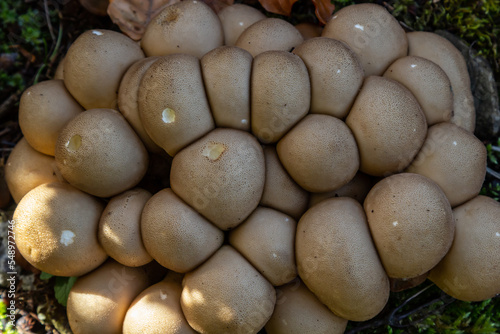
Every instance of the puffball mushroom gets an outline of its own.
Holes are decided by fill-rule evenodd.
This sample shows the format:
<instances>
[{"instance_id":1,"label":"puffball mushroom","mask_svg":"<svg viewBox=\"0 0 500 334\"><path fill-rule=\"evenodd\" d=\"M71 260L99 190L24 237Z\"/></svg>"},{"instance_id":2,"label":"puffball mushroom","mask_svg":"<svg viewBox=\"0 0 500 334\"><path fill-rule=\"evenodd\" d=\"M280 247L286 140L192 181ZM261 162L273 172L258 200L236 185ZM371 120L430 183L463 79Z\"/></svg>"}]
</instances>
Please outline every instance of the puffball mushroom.
<instances>
[{"instance_id":1,"label":"puffball mushroom","mask_svg":"<svg viewBox=\"0 0 500 334\"><path fill-rule=\"evenodd\" d=\"M395 81L381 77L373 76L366 78L362 87L347 118L346 123L354 134L360 152L360 171L373 176L384 176L401 171L409 165L417 154L424 142L427 131L427 125L425 117L417 100L407 88Z\"/></svg>"},{"instance_id":2,"label":"puffball mushroom","mask_svg":"<svg viewBox=\"0 0 500 334\"><path fill-rule=\"evenodd\" d=\"M275 146L264 146L263 150L265 158L265 180L263 192L260 204L267 207L273 208L286 214L291 216L296 220L300 219L300 216L306 211L309 194L294 181L286 171L281 163L277 154Z\"/></svg>"},{"instance_id":3,"label":"puffball mushroom","mask_svg":"<svg viewBox=\"0 0 500 334\"><path fill-rule=\"evenodd\" d=\"M445 292L455 298L465 301L479 301L491 298L500 293L500 235L500 225L499 221L500 211L500 203L491 198L483 196L478 196L454 209L453 213L456 225L455 236L452 246L441 262L430 272L429 279Z\"/></svg>"},{"instance_id":4,"label":"puffball mushroom","mask_svg":"<svg viewBox=\"0 0 500 334\"><path fill-rule=\"evenodd\" d=\"M401 173L384 178L371 189L364 202L364 207L372 237L383 265L389 277L393 278L408 279L421 275L429 271L442 259L449 249L453 240L455 226L453 219L451 207L445 195L438 185L431 180L421 175L409 173Z\"/></svg>"},{"instance_id":5,"label":"puffball mushroom","mask_svg":"<svg viewBox=\"0 0 500 334\"><path fill-rule=\"evenodd\" d=\"M450 81L445 72L436 64L431 61L424 58L413 56L409 56L397 59L385 72L383 76L397 81L409 89L416 98L422 108L425 115L428 126L442 122L446 122L451 119L453 111L453 94Z\"/></svg>"},{"instance_id":6,"label":"puffball mushroom","mask_svg":"<svg viewBox=\"0 0 500 334\"><path fill-rule=\"evenodd\" d=\"M64 127L57 139L55 157L57 166L66 180L74 186L90 194L101 197L108 197L116 195L135 186L143 177L146 172L148 164L148 156L144 145L121 114L115 110L109 109L93 109L88 110L74 118Z\"/></svg>"},{"instance_id":7,"label":"puffball mushroom","mask_svg":"<svg viewBox=\"0 0 500 334\"><path fill-rule=\"evenodd\" d=\"M117 334L122 333L122 325L128 308L136 296L148 286L149 280L145 270L142 268L133 268L124 266L114 261L110 260L100 267L84 276L78 278L70 290L67 302L67 313L69 324L74 334L85 334L104 333Z\"/></svg>"},{"instance_id":8,"label":"puffball mushroom","mask_svg":"<svg viewBox=\"0 0 500 334\"><path fill-rule=\"evenodd\" d=\"M214 124L204 87L199 60L193 56L185 54L174 54L167 56L161 57L151 65L144 75L139 88L138 103L140 116L146 131L153 141L170 155L173 156L180 150L207 133L214 128Z\"/></svg>"},{"instance_id":9,"label":"puffball mushroom","mask_svg":"<svg viewBox=\"0 0 500 334\"><path fill-rule=\"evenodd\" d=\"M378 314L386 305L389 295L389 280L379 259L369 231L363 209L359 203L351 198L344 197L325 200L306 211L298 223L296 235L296 253L298 272L300 277L317 298L339 317L355 321L363 321L371 318Z\"/></svg>"},{"instance_id":10,"label":"puffball mushroom","mask_svg":"<svg viewBox=\"0 0 500 334\"><path fill-rule=\"evenodd\" d=\"M439 123L429 128L428 133L422 148L411 164L406 170L407 172L420 174L425 176L436 182L446 195L452 207L459 205L471 199L479 194L486 174L486 149L480 140L472 134L456 125L449 123Z\"/></svg>"},{"instance_id":11,"label":"puffball mushroom","mask_svg":"<svg viewBox=\"0 0 500 334\"><path fill-rule=\"evenodd\" d=\"M339 40L346 43L358 56L363 67L365 76L382 75L389 65L397 59L406 56L408 51L408 41L405 32L398 22L384 7L374 4L364 3L345 7L335 13L327 23L323 29L322 36Z\"/></svg>"},{"instance_id":12,"label":"puffball mushroom","mask_svg":"<svg viewBox=\"0 0 500 334\"><path fill-rule=\"evenodd\" d=\"M289 51L293 48L302 43L303 39L299 31L292 25L286 21L275 18L267 18L258 21L243 31L236 42L235 46L239 47L246 50L254 57L261 53L268 51Z\"/></svg>"},{"instance_id":13,"label":"puffball mushroom","mask_svg":"<svg viewBox=\"0 0 500 334\"><path fill-rule=\"evenodd\" d=\"M183 282L183 288L181 296L181 307L188 322L193 329L200 333L219 333L223 330L232 333L257 333L266 323L271 316L276 300L276 295L273 286L241 255L230 246L223 246L208 260L195 270L185 275Z\"/></svg>"},{"instance_id":14,"label":"puffball mushroom","mask_svg":"<svg viewBox=\"0 0 500 334\"><path fill-rule=\"evenodd\" d=\"M339 317L334 314L323 304L322 304L312 292L308 290L304 283L297 279L288 284L277 288L278 299L273 313L265 327L267 334L302 334L306 333L325 334L343 334L347 324L347 320Z\"/></svg>"},{"instance_id":15,"label":"puffball mushroom","mask_svg":"<svg viewBox=\"0 0 500 334\"><path fill-rule=\"evenodd\" d=\"M56 166L54 157L42 154L31 147L25 138L21 138L10 154L5 166L5 179L10 192L16 204L31 190L44 183L61 182L65 182Z\"/></svg>"},{"instance_id":16,"label":"puffball mushroom","mask_svg":"<svg viewBox=\"0 0 500 334\"><path fill-rule=\"evenodd\" d=\"M305 41L294 49L293 53L299 56L304 62L309 73L311 84L311 98L310 113L328 114L342 119L347 115L362 84L364 75L363 69L357 56L345 43L332 39L324 37L317 37Z\"/></svg>"},{"instance_id":17,"label":"puffball mushroom","mask_svg":"<svg viewBox=\"0 0 500 334\"><path fill-rule=\"evenodd\" d=\"M272 143L276 142L301 119L308 113L310 102L310 83L307 69L300 57L284 51L267 51L256 56L253 63L251 82L251 121L252 133L263 143Z\"/></svg>"},{"instance_id":18,"label":"puffball mushroom","mask_svg":"<svg viewBox=\"0 0 500 334\"><path fill-rule=\"evenodd\" d=\"M76 39L69 49L65 57L64 70L64 84L73 97L86 109L101 108L115 108L117 103L117 94L121 78L129 67L135 62L145 57L138 44L123 34L109 30L95 29L84 32Z\"/></svg>"},{"instance_id":19,"label":"puffball mushroom","mask_svg":"<svg viewBox=\"0 0 500 334\"><path fill-rule=\"evenodd\" d=\"M24 136L32 148L44 154L54 156L56 141L61 129L73 118L82 112L83 108L78 104L65 87L63 80L48 80L36 84L26 89L22 95L20 100L19 111L19 125Z\"/></svg>"},{"instance_id":20,"label":"puffball mushroom","mask_svg":"<svg viewBox=\"0 0 500 334\"><path fill-rule=\"evenodd\" d=\"M182 312L180 300L182 289L181 282L172 277L171 271L164 280L149 287L140 293L133 301L126 314L123 325L123 334L194 334L196 333L188 324Z\"/></svg>"},{"instance_id":21,"label":"puffball mushroom","mask_svg":"<svg viewBox=\"0 0 500 334\"><path fill-rule=\"evenodd\" d=\"M80 276L89 272L97 267L106 260L107 255L97 240L97 231L99 220L103 207L97 199L65 183L50 183L40 185L25 195L18 205L14 213L16 244L23 257L36 268L47 273L58 276Z\"/></svg>"},{"instance_id":22,"label":"puffball mushroom","mask_svg":"<svg viewBox=\"0 0 500 334\"><path fill-rule=\"evenodd\" d=\"M248 131L250 130L250 89L253 58L247 51L236 47L227 46L223 46L209 52L202 57L201 62L201 67L203 76L203 80L213 116L217 127L228 127Z\"/></svg>"},{"instance_id":23,"label":"puffball mushroom","mask_svg":"<svg viewBox=\"0 0 500 334\"><path fill-rule=\"evenodd\" d=\"M188 54L200 58L209 51L223 45L224 36L221 23L217 16L208 5L201 1L188 0L176 3L167 7L151 20L146 29L141 41L141 46L147 56L161 56L178 53Z\"/></svg>"},{"instance_id":24,"label":"puffball mushroom","mask_svg":"<svg viewBox=\"0 0 500 334\"><path fill-rule=\"evenodd\" d=\"M219 11L218 15L221 22L224 33L224 44L227 46L234 46L237 40L243 31L256 22L267 18L264 14L255 8L244 4L237 3L223 8Z\"/></svg>"},{"instance_id":25,"label":"puffball mushroom","mask_svg":"<svg viewBox=\"0 0 500 334\"><path fill-rule=\"evenodd\" d=\"M154 260L147 252L144 246L141 235L141 214L146 203L152 195L146 190L139 188L135 188L113 197L108 203L103 212L99 221L98 236L98 240L108 255L121 264L132 267L142 266Z\"/></svg>"},{"instance_id":26,"label":"puffball mushroom","mask_svg":"<svg viewBox=\"0 0 500 334\"><path fill-rule=\"evenodd\" d=\"M417 56L428 59L441 67L448 77L450 81L453 94L453 114L451 118L451 122L473 133L475 128L475 117L474 98L471 91L471 86L470 79L465 60L460 51L450 42L446 39L434 33L428 32L411 32L406 34L408 39L409 49L408 55L413 56Z\"/></svg>"},{"instance_id":27,"label":"puffball mushroom","mask_svg":"<svg viewBox=\"0 0 500 334\"><path fill-rule=\"evenodd\" d=\"M178 153L173 159L170 176L172 190L188 204L222 230L229 230L242 223L258 205L263 191L265 175L265 168L264 155L261 147L255 138L248 133L240 130L218 128Z\"/></svg>"},{"instance_id":28,"label":"puffball mushroom","mask_svg":"<svg viewBox=\"0 0 500 334\"><path fill-rule=\"evenodd\" d=\"M170 189L163 189L148 200L142 213L141 223L142 239L147 250L155 260L163 266L177 272L183 273L193 270L211 256L222 244L224 240L223 232L213 225L192 208L185 203Z\"/></svg>"},{"instance_id":29,"label":"puffball mushroom","mask_svg":"<svg viewBox=\"0 0 500 334\"><path fill-rule=\"evenodd\" d=\"M339 188L348 183L355 175L359 167L358 149L353 135L344 122L332 116L315 114L311 114L306 117L282 138L277 145L277 152L281 162L290 175L302 188L312 192L325 192Z\"/></svg>"},{"instance_id":30,"label":"puffball mushroom","mask_svg":"<svg viewBox=\"0 0 500 334\"><path fill-rule=\"evenodd\" d=\"M229 234L229 243L245 257L269 282L275 286L279 286L287 283L296 278L297 274L295 263L294 247L296 224L295 220L287 215L275 210L268 208L258 207L246 220Z\"/></svg>"},{"instance_id":31,"label":"puffball mushroom","mask_svg":"<svg viewBox=\"0 0 500 334\"><path fill-rule=\"evenodd\" d=\"M146 71L159 57L148 57L138 61L131 65L124 75L118 91L118 108L121 113L129 123L140 138L146 147L150 152L159 154L163 151L149 136L143 126L139 111L138 100L138 93L141 81Z\"/></svg>"}]
</instances>

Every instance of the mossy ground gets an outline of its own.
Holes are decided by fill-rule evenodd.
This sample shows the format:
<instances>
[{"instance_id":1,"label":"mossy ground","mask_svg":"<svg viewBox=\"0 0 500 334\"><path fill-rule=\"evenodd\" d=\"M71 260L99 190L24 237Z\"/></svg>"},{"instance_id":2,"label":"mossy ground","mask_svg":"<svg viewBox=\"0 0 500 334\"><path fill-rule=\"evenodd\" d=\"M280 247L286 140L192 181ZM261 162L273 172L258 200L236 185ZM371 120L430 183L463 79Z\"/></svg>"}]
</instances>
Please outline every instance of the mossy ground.
<instances>
[{"instance_id":1,"label":"mossy ground","mask_svg":"<svg viewBox=\"0 0 500 334\"><path fill-rule=\"evenodd\" d=\"M0 31L0 166L4 163L8 154L21 135L17 122L17 108L20 95L25 88L35 83L52 77L59 62L71 43L81 32L92 27L118 30L107 17L97 17L83 10L77 0L5 0L0 2L0 21L5 26ZM392 294L386 309L377 318L365 323L349 323L348 333L500 333L500 298L474 303L456 301L440 292L437 288L427 281L421 285L407 291ZM494 71L496 82L500 84L500 0L494 0L411 0L373 1L388 9L407 29L431 31L438 29L448 30L468 42L472 48L489 61ZM49 312L64 312L62 307L53 306L57 303L52 288L56 280L42 281L37 276L37 298L31 293L21 293L24 299L22 314L28 315L23 333L57 333L54 322L48 321L46 325L40 326L39 321ZM306 22L317 22L312 3L308 0L299 0L293 7L292 16L286 19L293 23ZM491 170L500 172L500 138L489 138L485 143L489 151L488 165ZM482 193L498 200L500 195L500 180L490 173L484 185ZM338 9L347 5L366 1L338 0L333 2ZM5 305L0 301L0 320L5 317ZM259 7L257 0L236 0ZM1 328L3 333L15 333L14 329ZM0 293L5 296L5 288Z\"/></svg>"}]
</instances>

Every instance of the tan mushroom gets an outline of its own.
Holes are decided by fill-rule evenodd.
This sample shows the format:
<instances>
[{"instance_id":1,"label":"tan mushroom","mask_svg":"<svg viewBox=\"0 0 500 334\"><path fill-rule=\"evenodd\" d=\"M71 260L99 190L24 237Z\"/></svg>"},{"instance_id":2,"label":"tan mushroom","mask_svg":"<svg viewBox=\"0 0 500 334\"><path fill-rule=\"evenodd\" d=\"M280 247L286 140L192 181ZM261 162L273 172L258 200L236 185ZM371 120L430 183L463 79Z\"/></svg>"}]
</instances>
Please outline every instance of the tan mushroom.
<instances>
[{"instance_id":1,"label":"tan mushroom","mask_svg":"<svg viewBox=\"0 0 500 334\"><path fill-rule=\"evenodd\" d=\"M243 31L256 22L266 18L264 14L255 8L241 3L237 3L223 8L218 14L220 21L221 21L224 33L224 44L228 46L233 46Z\"/></svg>"},{"instance_id":2,"label":"tan mushroom","mask_svg":"<svg viewBox=\"0 0 500 334\"><path fill-rule=\"evenodd\" d=\"M254 57L261 53L268 51L290 51L295 47L303 42L303 39L299 31L292 25L286 21L275 18L265 18L267 19L260 20L248 27L240 36L236 42L235 46L239 47L246 50Z\"/></svg>"},{"instance_id":3,"label":"tan mushroom","mask_svg":"<svg viewBox=\"0 0 500 334\"><path fill-rule=\"evenodd\" d=\"M321 36L339 40L344 42L357 54L361 61L366 76L377 75L382 75L389 65L397 59L406 56L408 52L408 42L405 32L396 19L383 7L376 4L365 3L344 7L333 15L329 22L325 26Z\"/></svg>"},{"instance_id":4,"label":"tan mushroom","mask_svg":"<svg viewBox=\"0 0 500 334\"><path fill-rule=\"evenodd\" d=\"M459 50L453 46L453 44L444 38L434 33L428 32L411 32L406 34L408 39L410 56L417 56L428 59L441 67L449 78L453 95L453 114L451 118L451 122L471 132L474 132L475 126L475 116L474 99L471 92L470 79L465 60Z\"/></svg>"},{"instance_id":5,"label":"tan mushroom","mask_svg":"<svg viewBox=\"0 0 500 334\"><path fill-rule=\"evenodd\" d=\"M453 208L471 199L479 194L486 174L486 158L487 152L482 142L469 132L451 123L439 123L429 128L427 137L420 151L406 171L423 175L437 183L444 192Z\"/></svg>"},{"instance_id":6,"label":"tan mushroom","mask_svg":"<svg viewBox=\"0 0 500 334\"><path fill-rule=\"evenodd\" d=\"M427 128L425 117L418 102L408 89L395 81L381 77L373 76L366 78L362 87L347 118L346 123L352 131L358 145L360 156L360 171L373 176L385 176L402 170L410 164L419 151L425 139Z\"/></svg>"},{"instance_id":7,"label":"tan mushroom","mask_svg":"<svg viewBox=\"0 0 500 334\"><path fill-rule=\"evenodd\" d=\"M97 267L106 260L107 256L97 239L97 231L99 220L103 207L97 199L65 183L49 183L38 186L23 197L14 213L16 244L23 257L36 268L53 275L60 276L80 276L89 272Z\"/></svg>"},{"instance_id":8,"label":"tan mushroom","mask_svg":"<svg viewBox=\"0 0 500 334\"><path fill-rule=\"evenodd\" d=\"M206 53L222 45L224 36L222 26L217 14L214 13L211 8L202 1L188 0L176 3L167 7L151 20L146 29L141 41L141 46L147 56L161 56L178 53L188 54L200 58Z\"/></svg>"},{"instance_id":9,"label":"tan mushroom","mask_svg":"<svg viewBox=\"0 0 500 334\"><path fill-rule=\"evenodd\" d=\"M500 235L500 226L499 222L500 210L500 204L493 199L483 196L478 196L473 199L454 209L453 213L456 225L455 238L450 250L440 263L430 272L429 278L439 287L448 294L457 299L467 301L480 301L492 298L500 293Z\"/></svg>"},{"instance_id":10,"label":"tan mushroom","mask_svg":"<svg viewBox=\"0 0 500 334\"><path fill-rule=\"evenodd\" d=\"M19 112L19 125L25 138L31 147L44 154L54 156L56 141L61 129L73 118L82 112L83 109L70 94L65 87L63 80L49 80L41 82L26 89L20 99Z\"/></svg>"},{"instance_id":11,"label":"tan mushroom","mask_svg":"<svg viewBox=\"0 0 500 334\"><path fill-rule=\"evenodd\" d=\"M115 31L94 29L85 32L76 39L67 52L64 63L64 83L71 94L85 109L102 108L116 108L117 102L117 94L121 79L128 67L145 56L138 44L124 35Z\"/></svg>"}]
</instances>

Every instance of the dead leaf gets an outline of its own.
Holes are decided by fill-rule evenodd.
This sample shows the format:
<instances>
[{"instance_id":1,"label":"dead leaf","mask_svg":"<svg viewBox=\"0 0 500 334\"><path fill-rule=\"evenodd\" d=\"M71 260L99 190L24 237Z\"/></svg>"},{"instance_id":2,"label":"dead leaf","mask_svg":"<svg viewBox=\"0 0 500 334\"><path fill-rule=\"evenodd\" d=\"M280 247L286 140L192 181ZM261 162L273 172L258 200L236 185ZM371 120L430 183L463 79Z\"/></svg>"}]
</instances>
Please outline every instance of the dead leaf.
<instances>
[{"instance_id":1,"label":"dead leaf","mask_svg":"<svg viewBox=\"0 0 500 334\"><path fill-rule=\"evenodd\" d=\"M289 16L291 14L291 10L293 5L297 0L259 0L259 1L266 11L271 12L277 14Z\"/></svg>"},{"instance_id":2,"label":"dead leaf","mask_svg":"<svg viewBox=\"0 0 500 334\"><path fill-rule=\"evenodd\" d=\"M329 1L331 0L312 0L313 3L315 7L316 8L315 13L317 17L322 24L326 24L326 23L330 18L332 15L335 8L335 6Z\"/></svg>"},{"instance_id":3,"label":"dead leaf","mask_svg":"<svg viewBox=\"0 0 500 334\"><path fill-rule=\"evenodd\" d=\"M147 25L152 18L158 14L161 10L170 5L180 2L180 0L111 0L107 12L113 22L118 25L122 32L135 40L141 39Z\"/></svg>"}]
</instances>

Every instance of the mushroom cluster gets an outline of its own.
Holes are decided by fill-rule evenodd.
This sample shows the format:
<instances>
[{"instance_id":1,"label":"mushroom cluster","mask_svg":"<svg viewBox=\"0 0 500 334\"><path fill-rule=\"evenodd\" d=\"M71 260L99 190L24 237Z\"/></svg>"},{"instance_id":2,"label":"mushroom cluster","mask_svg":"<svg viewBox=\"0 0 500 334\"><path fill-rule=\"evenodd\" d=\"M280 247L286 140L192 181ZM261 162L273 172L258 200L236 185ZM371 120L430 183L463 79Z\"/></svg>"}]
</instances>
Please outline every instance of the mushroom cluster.
<instances>
[{"instance_id":1,"label":"mushroom cluster","mask_svg":"<svg viewBox=\"0 0 500 334\"><path fill-rule=\"evenodd\" d=\"M18 206L14 214L18 250L30 264L42 271L58 276L81 276L70 291L67 312L74 333L256 333L264 327L268 333L343 333L348 320L363 321L378 315L387 303L392 281L429 278L452 297L469 301L485 300L500 293L500 203L479 195L486 171L486 149L474 135L475 114L467 69L460 53L446 40L430 32L406 32L383 7L373 4L350 5L335 13L321 34L266 16L253 8L240 4L225 7L217 15L204 2L187 0L164 8L149 24L139 44L112 30L88 30L73 42L55 79L39 83L26 90L20 102L19 121L24 136L11 153L6 168L6 181Z\"/></svg>"}]
</instances>

